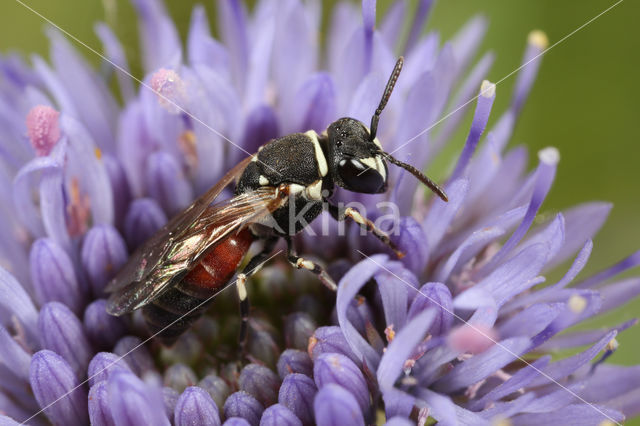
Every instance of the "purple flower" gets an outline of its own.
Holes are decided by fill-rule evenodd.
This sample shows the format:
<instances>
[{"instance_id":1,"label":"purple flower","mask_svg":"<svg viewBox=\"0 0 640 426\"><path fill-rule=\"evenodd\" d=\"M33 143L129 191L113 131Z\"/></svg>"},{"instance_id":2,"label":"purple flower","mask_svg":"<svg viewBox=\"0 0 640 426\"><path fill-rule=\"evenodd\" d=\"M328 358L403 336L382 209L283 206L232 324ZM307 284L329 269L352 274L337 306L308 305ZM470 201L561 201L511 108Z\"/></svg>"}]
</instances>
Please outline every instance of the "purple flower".
<instances>
[{"instance_id":1,"label":"purple flower","mask_svg":"<svg viewBox=\"0 0 640 426\"><path fill-rule=\"evenodd\" d=\"M232 394L228 397L224 405L224 415L226 418L237 417L243 418L253 426L258 426L264 407L260 402L248 393L244 391L240 391Z\"/></svg>"},{"instance_id":2,"label":"purple flower","mask_svg":"<svg viewBox=\"0 0 640 426\"><path fill-rule=\"evenodd\" d=\"M340 386L332 383L327 385L319 391L317 396L314 401L314 410L316 422L319 426L356 425L365 425L362 413L354 396L349 392Z\"/></svg>"},{"instance_id":3,"label":"purple flower","mask_svg":"<svg viewBox=\"0 0 640 426\"><path fill-rule=\"evenodd\" d=\"M433 1L421 0L414 12L403 2L394 2L386 16L376 17L376 1L340 2L330 13L325 41L319 39L323 2L258 0L251 11L239 0L217 2L219 40L212 37L205 9L196 6L184 44L161 0L132 0L139 22L144 84L132 84L124 47L105 23L95 26L106 58L104 72L95 71L57 30L49 29L51 63L34 56L31 67L17 56L0 56L0 211L0 414L0 424L31 423L117 425L219 424L230 425L357 425L382 420L394 425L434 422L441 424L548 424L618 422L640 413L640 367L614 365L617 335L638 322L634 319L598 330L573 327L619 307L640 293L640 280L625 273L640 263L640 251L594 275L577 280L593 249L592 239L612 209L608 203L586 203L548 217L539 215L556 176L560 153L553 147L539 151L535 169L528 171L526 147L508 145L548 42L542 32L531 32L509 106L488 126L497 94L496 85L484 80L494 59L490 53L473 62L488 24L475 17L451 40L441 43L436 32L423 32ZM378 136L386 151L422 170L429 167L475 107L464 147L450 175L442 181L450 202L427 198L418 181L398 167L389 167L389 191L374 196L336 191L334 201L355 201L371 220L378 220L405 255L401 260L355 224L315 221L308 229L323 235L297 237L299 252L320 262L340 285L336 295L323 290L311 274L268 263L250 286L252 308L247 346L243 352L237 342L239 320L233 291L221 292L210 310L168 349L149 337L142 311L118 319L105 313L105 286L135 249L245 157L273 138L311 129L321 132L336 118L348 115L368 124L397 56L404 55L406 64L379 124ZM541 286L550 273L574 259L560 280ZM453 108L465 104L434 132L429 129ZM116 76L118 96L111 92L110 74ZM397 227L383 221L391 208ZM557 360L550 355L560 349L568 356Z\"/></svg>"},{"instance_id":4,"label":"purple flower","mask_svg":"<svg viewBox=\"0 0 640 426\"><path fill-rule=\"evenodd\" d=\"M193 425L210 425L217 426L221 424L216 404L206 391L201 388L195 386L191 386L186 389L179 398L175 407L175 424L180 426Z\"/></svg>"}]
</instances>

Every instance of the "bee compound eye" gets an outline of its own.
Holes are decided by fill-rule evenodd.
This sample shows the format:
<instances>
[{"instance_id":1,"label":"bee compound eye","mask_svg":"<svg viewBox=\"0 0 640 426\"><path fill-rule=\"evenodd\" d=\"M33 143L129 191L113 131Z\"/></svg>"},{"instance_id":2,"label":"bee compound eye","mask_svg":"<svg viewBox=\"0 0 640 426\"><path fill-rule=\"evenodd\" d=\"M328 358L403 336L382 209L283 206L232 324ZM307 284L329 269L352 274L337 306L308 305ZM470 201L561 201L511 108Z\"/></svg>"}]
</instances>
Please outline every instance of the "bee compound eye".
<instances>
[{"instance_id":1,"label":"bee compound eye","mask_svg":"<svg viewBox=\"0 0 640 426\"><path fill-rule=\"evenodd\" d=\"M338 167L338 171L346 189L356 192L365 193L379 193L384 191L385 187L385 182L383 176L376 170L366 165L356 158L340 160Z\"/></svg>"}]
</instances>

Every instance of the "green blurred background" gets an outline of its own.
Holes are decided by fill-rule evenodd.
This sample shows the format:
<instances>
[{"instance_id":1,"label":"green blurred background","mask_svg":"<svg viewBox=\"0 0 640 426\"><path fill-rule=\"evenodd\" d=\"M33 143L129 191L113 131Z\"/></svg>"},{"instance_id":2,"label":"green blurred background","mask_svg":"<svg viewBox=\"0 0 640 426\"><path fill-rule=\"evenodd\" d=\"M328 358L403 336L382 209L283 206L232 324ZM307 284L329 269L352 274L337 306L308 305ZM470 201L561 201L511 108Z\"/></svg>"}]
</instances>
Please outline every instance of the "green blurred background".
<instances>
[{"instance_id":1,"label":"green blurred background","mask_svg":"<svg viewBox=\"0 0 640 426\"><path fill-rule=\"evenodd\" d=\"M557 211L588 200L608 200L615 204L607 223L597 236L592 257L582 276L600 270L640 248L640 192L637 186L640 179L638 124L640 118L638 72L640 68L640 1L626 0L547 53L543 58L539 76L522 114L512 143L525 143L532 153L550 144L558 147L562 155L556 182L542 210ZM528 33L533 29L545 30L552 45L614 4L614 0L559 1L555 0L447 0L436 3L427 27L440 31L444 39L450 38L471 16L481 13L489 19L489 31L480 51L493 50L497 59L488 77L496 82L519 66ZM108 22L124 42L135 75L140 76L135 19L132 8L126 0L21 0L98 51L102 49L93 31L94 23L100 20ZM3 0L0 16L0 51L47 54L47 41L43 31L45 21L14 0ZM640 363L640 327L635 327L619 336L620 347L610 362L629 364ZM168 0L167 4L184 37L194 0ZM636 300L600 321L596 325L613 324L638 315L640 300ZM513 76L499 85L493 115L494 121L508 104L514 80ZM377 4L379 18L392 2L382 1ZM79 47L88 59L96 65L100 62L95 55ZM215 6L211 0L204 2L212 18Z\"/></svg>"}]
</instances>

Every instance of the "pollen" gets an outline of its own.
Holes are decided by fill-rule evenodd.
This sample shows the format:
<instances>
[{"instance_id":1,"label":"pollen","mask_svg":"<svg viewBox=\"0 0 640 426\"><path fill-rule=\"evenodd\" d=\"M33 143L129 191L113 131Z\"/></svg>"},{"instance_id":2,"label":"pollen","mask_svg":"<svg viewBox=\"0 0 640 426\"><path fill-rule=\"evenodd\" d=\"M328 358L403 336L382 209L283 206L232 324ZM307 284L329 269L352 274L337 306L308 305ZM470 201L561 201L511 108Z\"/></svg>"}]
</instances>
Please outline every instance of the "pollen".
<instances>
[{"instance_id":1,"label":"pollen","mask_svg":"<svg viewBox=\"0 0 640 426\"><path fill-rule=\"evenodd\" d=\"M386 338L389 343L393 341L394 338L396 333L395 332L393 324L391 324L387 326L384 331Z\"/></svg>"},{"instance_id":2,"label":"pollen","mask_svg":"<svg viewBox=\"0 0 640 426\"><path fill-rule=\"evenodd\" d=\"M587 299L579 295L573 295L569 298L568 302L568 306L571 311L577 314L578 314L584 311L584 310L587 306Z\"/></svg>"},{"instance_id":3,"label":"pollen","mask_svg":"<svg viewBox=\"0 0 640 426\"><path fill-rule=\"evenodd\" d=\"M618 349L619 344L617 340L617 339L614 338L610 341L609 341L606 347L606 350L612 352Z\"/></svg>"},{"instance_id":4,"label":"pollen","mask_svg":"<svg viewBox=\"0 0 640 426\"><path fill-rule=\"evenodd\" d=\"M155 93L161 106L171 113L176 114L184 110L185 96L185 84L176 71L168 69L161 68L152 75L150 82L151 88Z\"/></svg>"},{"instance_id":5,"label":"pollen","mask_svg":"<svg viewBox=\"0 0 640 426\"><path fill-rule=\"evenodd\" d=\"M97 147L94 150L94 154L99 161L102 157L102 153L101 150Z\"/></svg>"},{"instance_id":6,"label":"pollen","mask_svg":"<svg viewBox=\"0 0 640 426\"><path fill-rule=\"evenodd\" d=\"M37 156L45 156L49 154L60 138L61 134L59 126L59 112L51 107L43 105L39 105L32 108L28 113L26 117L26 122L27 134L30 140L31 144L34 148Z\"/></svg>"},{"instance_id":7,"label":"pollen","mask_svg":"<svg viewBox=\"0 0 640 426\"><path fill-rule=\"evenodd\" d=\"M546 33L540 30L534 30L529 33L528 38L528 43L543 50L547 48L549 44L549 41Z\"/></svg>"},{"instance_id":8,"label":"pollen","mask_svg":"<svg viewBox=\"0 0 640 426\"><path fill-rule=\"evenodd\" d=\"M496 85L487 80L484 80L481 85L481 89L480 92L481 96L485 97L486 98L491 98L495 96L496 90Z\"/></svg>"},{"instance_id":9,"label":"pollen","mask_svg":"<svg viewBox=\"0 0 640 426\"><path fill-rule=\"evenodd\" d=\"M498 416L491 421L491 425L494 426L510 426L513 424L510 419L504 417Z\"/></svg>"}]
</instances>

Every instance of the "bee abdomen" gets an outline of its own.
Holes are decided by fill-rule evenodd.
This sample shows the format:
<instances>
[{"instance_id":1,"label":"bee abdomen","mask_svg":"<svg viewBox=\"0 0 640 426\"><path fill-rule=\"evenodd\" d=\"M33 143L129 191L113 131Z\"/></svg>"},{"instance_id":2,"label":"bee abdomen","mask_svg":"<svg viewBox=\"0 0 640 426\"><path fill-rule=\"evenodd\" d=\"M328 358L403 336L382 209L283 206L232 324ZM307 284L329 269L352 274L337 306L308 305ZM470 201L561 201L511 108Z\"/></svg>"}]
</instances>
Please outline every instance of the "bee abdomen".
<instances>
[{"instance_id":1,"label":"bee abdomen","mask_svg":"<svg viewBox=\"0 0 640 426\"><path fill-rule=\"evenodd\" d=\"M172 345L178 337L189 328L192 323L202 316L204 312L207 300L193 297L184 293L177 288L172 288L166 292L152 303L143 307L143 315L150 333L159 338L164 345Z\"/></svg>"},{"instance_id":2,"label":"bee abdomen","mask_svg":"<svg viewBox=\"0 0 640 426\"><path fill-rule=\"evenodd\" d=\"M254 238L250 231L244 229L238 233L228 237L209 250L198 264L188 272L180 282L143 308L143 314L150 332L161 340L164 345L171 345L195 321L202 316L213 296L225 287L230 281L248 250Z\"/></svg>"}]
</instances>

